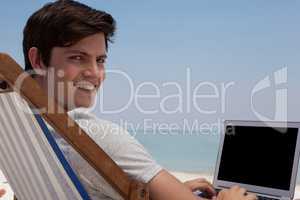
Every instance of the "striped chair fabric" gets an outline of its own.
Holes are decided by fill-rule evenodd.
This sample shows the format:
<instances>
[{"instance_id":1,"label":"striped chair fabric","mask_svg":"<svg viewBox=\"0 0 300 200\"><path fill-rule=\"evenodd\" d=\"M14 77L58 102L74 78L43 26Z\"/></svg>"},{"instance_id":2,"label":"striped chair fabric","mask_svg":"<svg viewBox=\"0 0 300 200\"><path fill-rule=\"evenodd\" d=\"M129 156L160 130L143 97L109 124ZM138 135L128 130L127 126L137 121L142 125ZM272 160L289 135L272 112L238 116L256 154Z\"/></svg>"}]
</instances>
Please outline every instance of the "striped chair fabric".
<instances>
[{"instance_id":1,"label":"striped chair fabric","mask_svg":"<svg viewBox=\"0 0 300 200\"><path fill-rule=\"evenodd\" d=\"M37 199L50 200L77 200L82 199L87 200L89 197L75 174L64 157L53 137L47 128L42 118L38 115L33 113L28 104L15 92L0 93L0 167L16 195L19 200L33 200Z\"/></svg>"}]
</instances>

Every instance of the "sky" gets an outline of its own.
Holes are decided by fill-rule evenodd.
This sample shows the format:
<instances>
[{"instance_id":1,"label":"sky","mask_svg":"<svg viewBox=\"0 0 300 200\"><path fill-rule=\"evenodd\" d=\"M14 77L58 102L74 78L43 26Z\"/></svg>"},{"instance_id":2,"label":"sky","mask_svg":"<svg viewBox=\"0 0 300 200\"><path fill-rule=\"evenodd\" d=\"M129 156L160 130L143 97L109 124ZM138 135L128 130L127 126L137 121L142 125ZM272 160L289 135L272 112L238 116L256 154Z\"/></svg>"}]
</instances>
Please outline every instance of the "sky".
<instances>
[{"instance_id":1,"label":"sky","mask_svg":"<svg viewBox=\"0 0 300 200\"><path fill-rule=\"evenodd\" d=\"M300 16L300 1L292 0L250 0L229 0L225 1L207 0L188 0L184 1L174 0L128 1L106 0L82 0L82 2L97 9L103 10L111 14L117 22L117 32L114 38L114 43L110 45L106 67L107 71L107 77L93 110L99 117L120 123L124 120L140 128L145 125L145 119L153 122L182 125L185 119L190 122L197 120L211 124L226 119L239 119L248 120L275 119L276 112L281 112L283 107L287 106L287 119L293 121L300 121L300 96L299 92L300 82L300 28L299 24ZM13 0L0 3L0 52L7 52L23 66L22 43L22 30L29 16L48 1L36 0ZM265 78L269 78L270 85L264 89L252 94L256 85ZM286 73L286 80L277 84L274 74L276 72ZM287 102L276 96L285 93L287 91ZM254 107L251 107L251 95L253 102Z\"/></svg>"}]
</instances>

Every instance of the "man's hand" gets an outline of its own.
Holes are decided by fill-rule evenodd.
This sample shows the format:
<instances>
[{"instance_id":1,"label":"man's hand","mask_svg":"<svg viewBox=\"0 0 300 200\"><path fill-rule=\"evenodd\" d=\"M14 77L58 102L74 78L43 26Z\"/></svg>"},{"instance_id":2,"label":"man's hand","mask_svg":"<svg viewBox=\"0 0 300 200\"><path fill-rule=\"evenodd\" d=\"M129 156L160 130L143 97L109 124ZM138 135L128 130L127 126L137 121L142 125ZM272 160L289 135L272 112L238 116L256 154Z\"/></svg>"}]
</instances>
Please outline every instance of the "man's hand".
<instances>
[{"instance_id":1,"label":"man's hand","mask_svg":"<svg viewBox=\"0 0 300 200\"><path fill-rule=\"evenodd\" d=\"M213 187L212 184L205 179L203 178L200 178L196 179L184 182L185 185L193 192L197 190L201 191L202 192L206 192L208 196L212 198L214 196L216 196L216 192Z\"/></svg>"},{"instance_id":2,"label":"man's hand","mask_svg":"<svg viewBox=\"0 0 300 200\"><path fill-rule=\"evenodd\" d=\"M191 189L190 189L184 184L177 179L172 175L165 170L162 170L148 183L149 187L150 194L151 200L203 200L191 192Z\"/></svg>"},{"instance_id":3,"label":"man's hand","mask_svg":"<svg viewBox=\"0 0 300 200\"><path fill-rule=\"evenodd\" d=\"M238 186L235 186L230 189L226 189L219 192L218 197L217 195L216 200L256 200L258 199L256 195L252 194L248 194L246 193L246 189L242 188Z\"/></svg>"},{"instance_id":4,"label":"man's hand","mask_svg":"<svg viewBox=\"0 0 300 200\"><path fill-rule=\"evenodd\" d=\"M0 197L2 197L6 192L4 189L0 189Z\"/></svg>"}]
</instances>

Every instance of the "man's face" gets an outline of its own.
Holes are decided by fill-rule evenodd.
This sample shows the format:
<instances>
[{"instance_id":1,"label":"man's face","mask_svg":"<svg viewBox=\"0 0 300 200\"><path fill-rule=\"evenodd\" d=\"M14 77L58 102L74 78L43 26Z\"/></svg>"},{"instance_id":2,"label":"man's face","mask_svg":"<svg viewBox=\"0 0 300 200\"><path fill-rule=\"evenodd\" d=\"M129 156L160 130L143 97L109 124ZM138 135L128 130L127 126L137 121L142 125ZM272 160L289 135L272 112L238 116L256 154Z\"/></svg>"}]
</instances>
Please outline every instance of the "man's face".
<instances>
[{"instance_id":1,"label":"man's face","mask_svg":"<svg viewBox=\"0 0 300 200\"><path fill-rule=\"evenodd\" d=\"M86 37L70 47L55 47L52 49L50 61L47 75L43 81L44 82L43 87L51 96L51 90L59 104L69 110L79 107L89 107L94 103L97 91L105 77L104 66L106 55L105 39L104 34L100 33Z\"/></svg>"}]
</instances>

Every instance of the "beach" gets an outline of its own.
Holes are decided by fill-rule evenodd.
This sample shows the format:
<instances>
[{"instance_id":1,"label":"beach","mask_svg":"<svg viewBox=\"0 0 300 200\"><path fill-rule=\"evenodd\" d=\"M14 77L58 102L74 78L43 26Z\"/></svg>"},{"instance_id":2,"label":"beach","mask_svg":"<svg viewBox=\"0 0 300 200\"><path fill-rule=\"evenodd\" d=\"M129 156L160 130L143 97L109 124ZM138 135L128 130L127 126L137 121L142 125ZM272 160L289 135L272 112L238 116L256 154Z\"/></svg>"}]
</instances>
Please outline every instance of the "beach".
<instances>
[{"instance_id":1,"label":"beach","mask_svg":"<svg viewBox=\"0 0 300 200\"><path fill-rule=\"evenodd\" d=\"M175 171L174 171L168 171L174 176L181 181L184 182L188 180L199 178L204 178L209 181L212 182L213 178L213 176L214 175L210 174L192 173ZM4 188L7 192L2 198L0 198L2 200L13 200L13 192L6 180L4 176L0 170L0 188ZM300 199L300 185L297 185L295 191L294 199Z\"/></svg>"},{"instance_id":2,"label":"beach","mask_svg":"<svg viewBox=\"0 0 300 200\"><path fill-rule=\"evenodd\" d=\"M219 140L218 135L179 135L156 135L151 133L147 134L141 134L143 133L135 135L136 137L151 154L160 165L161 165L182 182L197 178L204 178L211 182L213 179L213 173L217 157ZM0 173L0 188L5 188L8 192L0 200L12 200L13 196L13 192L6 181L4 176ZM297 179L297 184L295 192L295 199L300 199L300 176Z\"/></svg>"}]
</instances>

